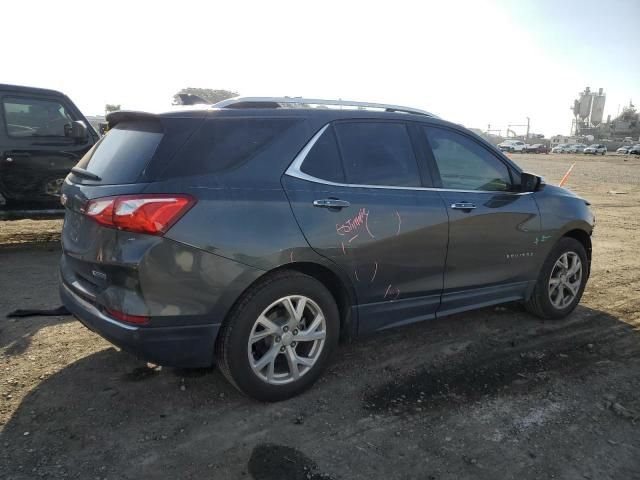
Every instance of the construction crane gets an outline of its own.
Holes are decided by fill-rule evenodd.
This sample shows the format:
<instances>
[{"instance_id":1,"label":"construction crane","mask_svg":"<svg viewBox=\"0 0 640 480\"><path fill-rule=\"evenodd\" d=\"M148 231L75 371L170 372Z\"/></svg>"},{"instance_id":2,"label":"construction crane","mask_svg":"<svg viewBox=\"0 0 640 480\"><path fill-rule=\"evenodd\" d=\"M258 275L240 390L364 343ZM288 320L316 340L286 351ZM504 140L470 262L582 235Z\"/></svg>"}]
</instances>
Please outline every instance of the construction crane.
<instances>
[{"instance_id":1,"label":"construction crane","mask_svg":"<svg viewBox=\"0 0 640 480\"><path fill-rule=\"evenodd\" d=\"M509 124L507 127L507 137L509 136L509 132L511 132L515 138L516 135L515 132L510 128L513 127L525 127L527 128L526 135L526 140L529 140L530 126L530 118L526 116L527 120L527 124L526 125L520 124Z\"/></svg>"}]
</instances>

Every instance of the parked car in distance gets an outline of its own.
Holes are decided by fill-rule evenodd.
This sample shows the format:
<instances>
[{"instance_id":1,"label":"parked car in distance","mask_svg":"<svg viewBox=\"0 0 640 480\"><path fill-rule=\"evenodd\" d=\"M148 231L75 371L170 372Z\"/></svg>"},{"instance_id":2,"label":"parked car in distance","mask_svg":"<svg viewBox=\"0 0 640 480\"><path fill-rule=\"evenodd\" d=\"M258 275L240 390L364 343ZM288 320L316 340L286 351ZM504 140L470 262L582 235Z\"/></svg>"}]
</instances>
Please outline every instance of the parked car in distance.
<instances>
[{"instance_id":1,"label":"parked car in distance","mask_svg":"<svg viewBox=\"0 0 640 480\"><path fill-rule=\"evenodd\" d=\"M524 142L517 140L506 140L499 144L498 143L498 148L502 151L512 153L520 152L518 153L524 153L526 149L526 145Z\"/></svg>"},{"instance_id":2,"label":"parked car in distance","mask_svg":"<svg viewBox=\"0 0 640 480\"><path fill-rule=\"evenodd\" d=\"M629 152L633 147L633 145L624 145L616 150L616 153L619 154L628 154Z\"/></svg>"},{"instance_id":3,"label":"parked car in distance","mask_svg":"<svg viewBox=\"0 0 640 480\"><path fill-rule=\"evenodd\" d=\"M527 145L525 151L528 153L544 154L548 154L550 150L549 151L549 147L543 144L535 144L531 145Z\"/></svg>"},{"instance_id":4,"label":"parked car in distance","mask_svg":"<svg viewBox=\"0 0 640 480\"><path fill-rule=\"evenodd\" d=\"M235 98L210 106L162 114L118 111L107 116L111 130L75 166L64 182L62 200L66 208L60 266L60 295L65 306L85 325L121 348L156 364L183 367L204 367L214 363L241 392L263 401L277 401L296 395L312 385L327 366L340 338L347 338L499 303L521 301L531 313L546 319L562 319L577 307L589 276L594 218L585 199L523 170L493 145L465 128L416 109L399 106L296 98ZM322 104L344 108L310 108Z\"/></svg>"},{"instance_id":5,"label":"parked car in distance","mask_svg":"<svg viewBox=\"0 0 640 480\"><path fill-rule=\"evenodd\" d=\"M588 146L584 144L573 144L568 147L567 152L567 153L571 153L575 154L579 153L583 153L584 149Z\"/></svg>"},{"instance_id":6,"label":"parked car in distance","mask_svg":"<svg viewBox=\"0 0 640 480\"><path fill-rule=\"evenodd\" d=\"M64 211L60 203L60 189L65 178L71 169L97 141L99 137L82 113L66 95L57 91L37 88L0 84L0 182L0 218L21 218L26 216L63 215Z\"/></svg>"},{"instance_id":7,"label":"parked car in distance","mask_svg":"<svg viewBox=\"0 0 640 480\"><path fill-rule=\"evenodd\" d=\"M588 147L586 147L583 151L583 153L588 154L598 154L605 155L607 151L607 147L605 145L601 144L593 144Z\"/></svg>"},{"instance_id":8,"label":"parked car in distance","mask_svg":"<svg viewBox=\"0 0 640 480\"><path fill-rule=\"evenodd\" d=\"M554 147L551 149L551 153L568 153L570 146L569 144L558 144L558 145Z\"/></svg>"},{"instance_id":9,"label":"parked car in distance","mask_svg":"<svg viewBox=\"0 0 640 480\"><path fill-rule=\"evenodd\" d=\"M629 149L628 154L633 154L635 155L640 154L640 144L637 144L635 145Z\"/></svg>"}]
</instances>

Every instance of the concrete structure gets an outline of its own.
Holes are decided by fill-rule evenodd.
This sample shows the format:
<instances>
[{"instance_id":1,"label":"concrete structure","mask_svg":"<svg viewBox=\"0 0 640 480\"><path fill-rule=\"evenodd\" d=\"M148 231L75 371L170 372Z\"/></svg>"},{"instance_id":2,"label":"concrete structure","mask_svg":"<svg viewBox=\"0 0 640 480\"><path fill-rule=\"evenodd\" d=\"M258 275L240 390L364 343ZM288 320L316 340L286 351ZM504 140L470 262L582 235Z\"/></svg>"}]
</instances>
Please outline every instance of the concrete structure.
<instances>
[{"instance_id":1,"label":"concrete structure","mask_svg":"<svg viewBox=\"0 0 640 480\"><path fill-rule=\"evenodd\" d=\"M571 134L582 135L593 134L593 129L601 124L604 112L604 108L606 100L606 96L601 87L597 93L590 90L590 87L586 87L584 91L579 93L579 99L575 100L572 108L574 117L572 124Z\"/></svg>"}]
</instances>

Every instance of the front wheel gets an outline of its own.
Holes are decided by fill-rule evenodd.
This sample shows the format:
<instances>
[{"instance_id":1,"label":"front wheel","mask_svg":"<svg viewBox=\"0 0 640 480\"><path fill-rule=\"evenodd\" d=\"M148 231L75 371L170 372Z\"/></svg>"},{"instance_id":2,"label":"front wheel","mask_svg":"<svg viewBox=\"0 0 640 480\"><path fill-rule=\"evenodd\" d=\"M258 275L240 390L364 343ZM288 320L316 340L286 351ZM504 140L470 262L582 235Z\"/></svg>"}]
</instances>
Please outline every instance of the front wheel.
<instances>
[{"instance_id":1,"label":"front wheel","mask_svg":"<svg viewBox=\"0 0 640 480\"><path fill-rule=\"evenodd\" d=\"M563 237L556 244L545 261L531 296L525 303L527 310L541 318L550 319L560 319L570 314L578 304L584 291L589 274L589 261L583 245L573 238Z\"/></svg>"},{"instance_id":2,"label":"front wheel","mask_svg":"<svg viewBox=\"0 0 640 480\"><path fill-rule=\"evenodd\" d=\"M295 396L311 386L319 377L329 361L331 354L337 345L339 334L339 312L332 295L318 280L297 272L280 272L261 281L244 294L225 322L218 336L216 351L218 365L228 380L242 392L260 401L279 401Z\"/></svg>"}]
</instances>

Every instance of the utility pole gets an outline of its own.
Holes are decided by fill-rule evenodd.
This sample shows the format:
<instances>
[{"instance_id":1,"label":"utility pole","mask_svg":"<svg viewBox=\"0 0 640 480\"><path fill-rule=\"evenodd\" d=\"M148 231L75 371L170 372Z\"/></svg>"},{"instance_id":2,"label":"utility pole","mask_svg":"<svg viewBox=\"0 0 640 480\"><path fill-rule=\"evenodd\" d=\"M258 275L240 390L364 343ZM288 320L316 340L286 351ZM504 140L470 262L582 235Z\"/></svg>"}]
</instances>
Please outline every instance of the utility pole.
<instances>
[{"instance_id":1,"label":"utility pole","mask_svg":"<svg viewBox=\"0 0 640 480\"><path fill-rule=\"evenodd\" d=\"M492 132L497 132L497 136L500 137L501 137L501 129L495 128L497 129L492 129L491 126L491 124L488 124L487 127L486 134L491 136Z\"/></svg>"},{"instance_id":2,"label":"utility pole","mask_svg":"<svg viewBox=\"0 0 640 480\"><path fill-rule=\"evenodd\" d=\"M529 117L525 117L527 118L527 128L526 139L528 143L530 131L530 119Z\"/></svg>"}]
</instances>

